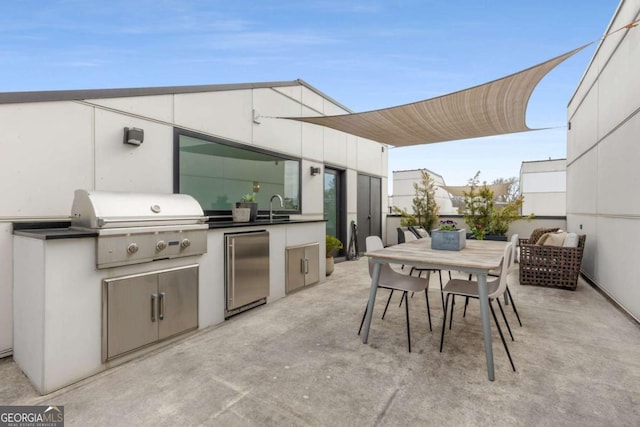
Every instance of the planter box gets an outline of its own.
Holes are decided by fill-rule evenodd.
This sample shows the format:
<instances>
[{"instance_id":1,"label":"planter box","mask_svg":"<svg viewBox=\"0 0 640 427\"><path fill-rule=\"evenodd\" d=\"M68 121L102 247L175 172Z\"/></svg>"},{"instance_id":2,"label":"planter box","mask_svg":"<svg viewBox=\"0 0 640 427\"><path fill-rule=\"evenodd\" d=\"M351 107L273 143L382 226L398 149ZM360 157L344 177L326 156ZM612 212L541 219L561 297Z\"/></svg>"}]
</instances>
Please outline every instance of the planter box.
<instances>
[{"instance_id":1,"label":"planter box","mask_svg":"<svg viewBox=\"0 0 640 427\"><path fill-rule=\"evenodd\" d=\"M250 217L248 222L255 222L257 217L257 212L258 204L255 202L236 202L235 205L236 208L249 208L250 210Z\"/></svg>"},{"instance_id":2,"label":"planter box","mask_svg":"<svg viewBox=\"0 0 640 427\"><path fill-rule=\"evenodd\" d=\"M464 229L453 231L432 230L431 235L431 249L443 250L458 251L462 249L466 246L466 230Z\"/></svg>"},{"instance_id":3,"label":"planter box","mask_svg":"<svg viewBox=\"0 0 640 427\"><path fill-rule=\"evenodd\" d=\"M232 210L232 214L233 222L249 222L250 220L250 212L251 212L250 208L246 208L234 207Z\"/></svg>"},{"instance_id":4,"label":"planter box","mask_svg":"<svg viewBox=\"0 0 640 427\"><path fill-rule=\"evenodd\" d=\"M504 241L504 242L508 241L508 240L507 236L497 235L492 235L488 234L486 235L485 235L483 240L496 241ZM470 233L467 235L467 239L473 240L477 240L476 239L474 235Z\"/></svg>"}]
</instances>

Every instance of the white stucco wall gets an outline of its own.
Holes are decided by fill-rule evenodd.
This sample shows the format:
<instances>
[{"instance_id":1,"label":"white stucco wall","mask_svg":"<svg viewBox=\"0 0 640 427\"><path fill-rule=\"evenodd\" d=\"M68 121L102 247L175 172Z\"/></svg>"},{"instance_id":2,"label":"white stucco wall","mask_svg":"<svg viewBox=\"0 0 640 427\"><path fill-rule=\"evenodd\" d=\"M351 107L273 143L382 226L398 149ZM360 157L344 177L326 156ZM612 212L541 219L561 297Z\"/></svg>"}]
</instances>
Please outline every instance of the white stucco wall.
<instances>
[{"instance_id":1,"label":"white stucco wall","mask_svg":"<svg viewBox=\"0 0 640 427\"><path fill-rule=\"evenodd\" d=\"M640 200L637 196L637 187L640 180L640 146L637 139L640 134L640 80L637 76L640 68L640 29L635 28L617 32L605 39L598 48L568 107L568 119L571 125L568 132L567 163L567 226L569 230L587 234L583 272L636 319L640 319L640 265L637 261L640 257L640 245L636 242L640 232ZM606 32L619 28L637 19L640 14L640 2L636 0L622 0Z\"/></svg>"},{"instance_id":2,"label":"white stucco wall","mask_svg":"<svg viewBox=\"0 0 640 427\"><path fill-rule=\"evenodd\" d=\"M415 191L413 187L414 183L420 183L422 177L420 168L419 170L392 171L393 179L393 193L392 197L393 205L412 213L413 198L415 197ZM448 192L441 187L446 185L442 176L427 169L427 171L434 182L435 190L435 196L439 209L439 214L454 214L458 212L453 206Z\"/></svg>"},{"instance_id":3,"label":"white stucco wall","mask_svg":"<svg viewBox=\"0 0 640 427\"><path fill-rule=\"evenodd\" d=\"M387 150L378 143L319 126L274 117L310 115L343 114L348 112L334 101L302 83L289 86L262 87L204 92L65 101L12 103L0 105L0 243L0 253L12 253L11 222L35 219L66 219L69 215L75 189L86 189L173 193L173 131L176 127L300 158L301 166L302 218L323 218L323 177L309 175L310 166L321 167L326 164L346 170L347 188L347 224L357 216L357 173L361 172L382 177L382 188L386 188ZM3 319L11 310L12 256L1 256L0 262L0 323L0 355L11 348L11 322ZM137 147L123 144L123 127L137 127L145 130L144 143ZM383 225L387 206L386 197L382 198Z\"/></svg>"},{"instance_id":4,"label":"white stucco wall","mask_svg":"<svg viewBox=\"0 0 640 427\"><path fill-rule=\"evenodd\" d=\"M549 160L523 162L521 166L520 175L520 191L524 198L522 213L524 215L534 214L540 216L566 216L566 159Z\"/></svg>"}]
</instances>

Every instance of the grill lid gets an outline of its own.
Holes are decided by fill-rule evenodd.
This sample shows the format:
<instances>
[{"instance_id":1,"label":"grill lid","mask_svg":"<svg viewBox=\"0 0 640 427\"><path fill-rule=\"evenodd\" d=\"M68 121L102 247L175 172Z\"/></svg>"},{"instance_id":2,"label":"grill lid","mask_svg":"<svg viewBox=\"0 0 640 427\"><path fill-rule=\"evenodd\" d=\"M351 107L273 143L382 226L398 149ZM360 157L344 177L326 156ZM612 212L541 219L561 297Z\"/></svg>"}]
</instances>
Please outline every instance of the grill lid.
<instances>
[{"instance_id":1,"label":"grill lid","mask_svg":"<svg viewBox=\"0 0 640 427\"><path fill-rule=\"evenodd\" d=\"M197 224L206 222L208 218L204 214L200 205L192 196L184 194L157 194L84 190L80 189L75 191L71 214L72 218L72 226L77 227L95 229L135 227Z\"/></svg>"}]
</instances>

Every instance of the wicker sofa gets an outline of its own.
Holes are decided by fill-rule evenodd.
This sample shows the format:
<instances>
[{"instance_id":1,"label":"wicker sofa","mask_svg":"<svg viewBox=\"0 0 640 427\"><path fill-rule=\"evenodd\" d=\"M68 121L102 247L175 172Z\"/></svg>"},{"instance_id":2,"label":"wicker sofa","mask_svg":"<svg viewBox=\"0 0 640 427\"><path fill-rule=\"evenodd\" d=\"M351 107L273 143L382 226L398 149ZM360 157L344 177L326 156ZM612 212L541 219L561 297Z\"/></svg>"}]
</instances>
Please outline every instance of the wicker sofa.
<instances>
[{"instance_id":1,"label":"wicker sofa","mask_svg":"<svg viewBox=\"0 0 640 427\"><path fill-rule=\"evenodd\" d=\"M575 290L580 270L586 237L580 234L578 247L564 247L541 245L535 245L539 238L545 233L559 231L556 227L547 229L537 229L533 231L529 239L520 239L519 279L521 285L532 285Z\"/></svg>"}]
</instances>

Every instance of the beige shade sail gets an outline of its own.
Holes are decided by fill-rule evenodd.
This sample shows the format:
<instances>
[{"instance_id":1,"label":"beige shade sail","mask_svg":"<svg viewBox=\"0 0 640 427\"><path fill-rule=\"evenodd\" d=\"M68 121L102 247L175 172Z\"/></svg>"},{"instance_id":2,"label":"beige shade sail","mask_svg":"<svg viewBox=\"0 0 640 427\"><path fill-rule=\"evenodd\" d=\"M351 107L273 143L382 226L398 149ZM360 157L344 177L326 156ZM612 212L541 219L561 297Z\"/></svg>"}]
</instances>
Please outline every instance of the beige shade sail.
<instances>
[{"instance_id":1,"label":"beige shade sail","mask_svg":"<svg viewBox=\"0 0 640 427\"><path fill-rule=\"evenodd\" d=\"M442 96L409 104L366 112L332 116L302 117L284 117L286 118L328 127L375 141L395 146L406 146L496 135L535 130L527 127L525 120L527 104L535 87L546 74L563 61L591 44L590 43L564 54L527 69L491 82Z\"/></svg>"},{"instance_id":2,"label":"beige shade sail","mask_svg":"<svg viewBox=\"0 0 640 427\"><path fill-rule=\"evenodd\" d=\"M502 183L500 184L486 184L494 194L494 197L499 197L508 194L510 183ZM442 186L442 188L448 192L452 196L464 197L464 192L469 192L472 187L464 185L466 186ZM482 185L477 185L478 188L482 187Z\"/></svg>"}]
</instances>

